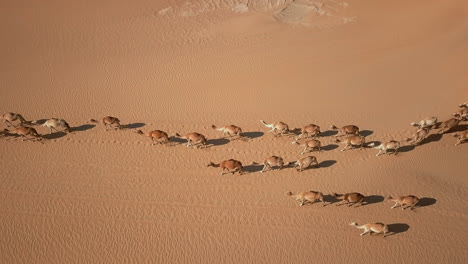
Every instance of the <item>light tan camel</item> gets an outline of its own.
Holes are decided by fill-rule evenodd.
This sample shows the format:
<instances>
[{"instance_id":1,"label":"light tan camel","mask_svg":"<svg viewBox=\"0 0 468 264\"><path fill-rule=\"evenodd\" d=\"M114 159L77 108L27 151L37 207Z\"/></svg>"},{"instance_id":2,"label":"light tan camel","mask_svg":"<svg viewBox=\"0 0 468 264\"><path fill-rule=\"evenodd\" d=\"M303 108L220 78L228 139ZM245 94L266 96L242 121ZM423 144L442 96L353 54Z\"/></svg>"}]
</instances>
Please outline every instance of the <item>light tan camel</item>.
<instances>
[{"instance_id":1,"label":"light tan camel","mask_svg":"<svg viewBox=\"0 0 468 264\"><path fill-rule=\"evenodd\" d=\"M147 132L143 132L142 130L137 130L136 133L151 138L152 142L152 145L159 144L166 144L170 143L169 137L167 133L163 131L159 130L155 130Z\"/></svg>"},{"instance_id":2,"label":"light tan camel","mask_svg":"<svg viewBox=\"0 0 468 264\"><path fill-rule=\"evenodd\" d=\"M350 223L350 225L362 230L363 228L364 232L359 235L362 236L368 233L369 233L371 236L373 232L377 234L382 233L383 233L383 237L385 238L386 234L389 232L388 227L386 224L380 223L379 222L375 223L371 223L362 225L359 225L355 222Z\"/></svg>"},{"instance_id":3,"label":"light tan camel","mask_svg":"<svg viewBox=\"0 0 468 264\"><path fill-rule=\"evenodd\" d=\"M407 142L412 145L419 145L428 135L430 130L428 129L430 128L421 128L423 129L418 129L415 134L411 137L406 139Z\"/></svg>"},{"instance_id":4,"label":"light tan camel","mask_svg":"<svg viewBox=\"0 0 468 264\"><path fill-rule=\"evenodd\" d=\"M452 114L455 116L459 115L463 120L468 120L468 102L463 103L458 106L462 109L460 109L454 113Z\"/></svg>"},{"instance_id":5,"label":"light tan camel","mask_svg":"<svg viewBox=\"0 0 468 264\"><path fill-rule=\"evenodd\" d=\"M296 141L305 136L305 138L307 138L311 136L315 138L315 137L319 136L321 132L320 130L320 126L314 124L310 124L305 126L301 129L301 132L299 136L295 139Z\"/></svg>"},{"instance_id":6,"label":"light tan camel","mask_svg":"<svg viewBox=\"0 0 468 264\"><path fill-rule=\"evenodd\" d=\"M271 124L267 124L265 121L261 120L259 121L264 125L269 128L271 128L270 133L274 133L277 136L282 135L288 133L290 133L289 126L283 122L279 122Z\"/></svg>"},{"instance_id":7,"label":"light tan camel","mask_svg":"<svg viewBox=\"0 0 468 264\"><path fill-rule=\"evenodd\" d=\"M395 202L395 205L391 207L391 209L396 208L394 207L400 206L402 210L409 208L412 210L414 209L416 204L419 202L419 198L413 195L408 195L406 196L397 196L399 197L394 198L391 196L386 197L386 199L390 201ZM403 206L407 205L407 207L405 207Z\"/></svg>"},{"instance_id":8,"label":"light tan camel","mask_svg":"<svg viewBox=\"0 0 468 264\"><path fill-rule=\"evenodd\" d=\"M439 129L438 134L442 134L445 133L459 125L460 121L462 121L462 117L459 115L457 113L454 117L447 120L443 122L439 125L440 131Z\"/></svg>"},{"instance_id":9,"label":"light tan camel","mask_svg":"<svg viewBox=\"0 0 468 264\"><path fill-rule=\"evenodd\" d=\"M27 140L34 140L32 139L38 140L42 140L42 138L40 134L33 128L32 127L18 126L9 131L10 133L15 134L22 137L23 138L22 141ZM27 137L30 136L30 138Z\"/></svg>"},{"instance_id":10,"label":"light tan camel","mask_svg":"<svg viewBox=\"0 0 468 264\"><path fill-rule=\"evenodd\" d=\"M300 202L300 206L302 206L307 202L312 203L312 204L318 201L321 201L322 203L322 207L325 206L323 195L321 192L312 191L304 192L298 192L297 194L293 194L293 193L289 191L285 194L294 198L298 201Z\"/></svg>"},{"instance_id":11,"label":"light tan camel","mask_svg":"<svg viewBox=\"0 0 468 264\"><path fill-rule=\"evenodd\" d=\"M0 115L0 120L4 120L2 121L8 126L6 127L13 126L14 126L13 122L16 121L20 121L20 124L27 122L23 117L21 114L8 112L2 115Z\"/></svg>"},{"instance_id":12,"label":"light tan camel","mask_svg":"<svg viewBox=\"0 0 468 264\"><path fill-rule=\"evenodd\" d=\"M289 163L289 162L284 166L287 166L292 165L298 172L302 172L303 171L307 168L313 165L317 167L318 167L318 162L316 157L314 156L308 156L298 160L292 164Z\"/></svg>"},{"instance_id":13,"label":"light tan camel","mask_svg":"<svg viewBox=\"0 0 468 264\"><path fill-rule=\"evenodd\" d=\"M458 139L455 145L456 146L463 143L463 142L468 140L468 130L464 131L458 133L455 133L453 136Z\"/></svg>"},{"instance_id":14,"label":"light tan camel","mask_svg":"<svg viewBox=\"0 0 468 264\"><path fill-rule=\"evenodd\" d=\"M234 175L235 172L239 172L240 175L242 175L244 171L244 169L241 162L237 160L231 159L227 160L225 160L218 164L211 162L206 166L209 167L221 167L222 169L221 175L227 174L230 173ZM227 170L227 172L224 171Z\"/></svg>"},{"instance_id":15,"label":"light tan camel","mask_svg":"<svg viewBox=\"0 0 468 264\"><path fill-rule=\"evenodd\" d=\"M399 141L391 140L390 141L383 143L382 143L378 146L374 147L374 148L379 150L379 152L375 155L377 156L381 155L382 150L383 152L383 154L389 154L388 150L393 150L393 154L396 155L400 147L400 143Z\"/></svg>"},{"instance_id":16,"label":"light tan camel","mask_svg":"<svg viewBox=\"0 0 468 264\"><path fill-rule=\"evenodd\" d=\"M242 138L242 132L243 132L241 128L237 126L233 125L228 125L223 127L219 127L219 128L214 125L212 125L212 128L218 131L224 132L223 133L223 138L227 136L232 137L237 136L240 138Z\"/></svg>"},{"instance_id":17,"label":"light tan camel","mask_svg":"<svg viewBox=\"0 0 468 264\"><path fill-rule=\"evenodd\" d=\"M304 153L315 151L313 150L318 149L319 152L321 152L321 142L318 140L314 139L306 141L302 144L299 144L298 141L295 141L291 143L293 144L297 144L300 146L304 147L303 152L302 150L301 154L306 154ZM308 151L309 150L311 151Z\"/></svg>"},{"instance_id":18,"label":"light tan camel","mask_svg":"<svg viewBox=\"0 0 468 264\"><path fill-rule=\"evenodd\" d=\"M420 129L425 128L435 128L437 125L437 117L427 117L418 122L413 122L409 125L417 127Z\"/></svg>"},{"instance_id":19,"label":"light tan camel","mask_svg":"<svg viewBox=\"0 0 468 264\"><path fill-rule=\"evenodd\" d=\"M197 148L206 147L207 145L207 138L203 135L199 133L193 132L185 134L185 136L181 136L178 134L176 134L176 136L182 139L186 139L187 140L187 144L186 147L188 147L193 146Z\"/></svg>"},{"instance_id":20,"label":"light tan camel","mask_svg":"<svg viewBox=\"0 0 468 264\"><path fill-rule=\"evenodd\" d=\"M261 171L262 173L268 170L265 169L272 170L273 170L272 167L277 166L278 166L278 170L281 170L285 164L283 158L276 156L271 156L264 160L264 162L260 164L264 166L263 167ZM259 163L254 162L253 165L258 165Z\"/></svg>"},{"instance_id":21,"label":"light tan camel","mask_svg":"<svg viewBox=\"0 0 468 264\"><path fill-rule=\"evenodd\" d=\"M110 116L107 116L103 118L103 121L102 121L105 126L106 131L112 129L116 130L117 129L122 129L122 124L121 126L120 121L118 118ZM109 129L108 128L109 126Z\"/></svg>"},{"instance_id":22,"label":"light tan camel","mask_svg":"<svg viewBox=\"0 0 468 264\"><path fill-rule=\"evenodd\" d=\"M58 130L59 127L63 128L63 131L70 133L71 131L71 129L68 123L63 119L52 118L47 120L46 120L44 124L41 125L48 128L49 128L50 131L49 134L52 134L52 130L54 130L58 132L62 132Z\"/></svg>"},{"instance_id":23,"label":"light tan camel","mask_svg":"<svg viewBox=\"0 0 468 264\"><path fill-rule=\"evenodd\" d=\"M359 127L355 125L347 125L340 128L339 128L334 125L333 125L329 127L331 128L329 129L334 130L338 130L338 133L335 137L347 135L351 134L355 134L358 135L359 133Z\"/></svg>"},{"instance_id":24,"label":"light tan camel","mask_svg":"<svg viewBox=\"0 0 468 264\"><path fill-rule=\"evenodd\" d=\"M336 205L339 206L344 204L348 204L348 207L350 207L354 205L357 205L354 207L362 206L363 202L364 204L365 196L359 193L353 192L355 193L351 193L341 194L333 193L332 196L340 200L342 200L342 202Z\"/></svg>"},{"instance_id":25,"label":"light tan camel","mask_svg":"<svg viewBox=\"0 0 468 264\"><path fill-rule=\"evenodd\" d=\"M354 148L359 146L360 149L364 149L363 148L365 144L365 137L360 135L349 135L343 139L335 138L335 142L338 143L342 143L345 145L343 149L340 151L344 151L350 148Z\"/></svg>"}]
</instances>

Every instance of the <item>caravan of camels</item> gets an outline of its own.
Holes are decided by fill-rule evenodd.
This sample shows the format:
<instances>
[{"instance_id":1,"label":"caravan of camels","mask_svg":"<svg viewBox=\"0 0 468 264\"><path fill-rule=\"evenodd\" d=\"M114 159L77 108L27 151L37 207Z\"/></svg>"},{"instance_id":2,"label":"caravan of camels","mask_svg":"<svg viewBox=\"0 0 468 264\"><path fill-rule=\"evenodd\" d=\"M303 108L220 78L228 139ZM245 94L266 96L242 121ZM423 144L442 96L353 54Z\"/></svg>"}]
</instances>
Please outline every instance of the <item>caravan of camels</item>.
<instances>
[{"instance_id":1,"label":"caravan of camels","mask_svg":"<svg viewBox=\"0 0 468 264\"><path fill-rule=\"evenodd\" d=\"M301 155L313 152L320 153L326 147L323 143L329 137L329 142L340 143L344 146L341 151L356 149L375 148L378 152L376 156L388 154L396 155L403 146L402 142L406 142L409 146L416 147L429 137L431 131L435 130L437 134L443 134L454 130L453 137L456 137L455 147L468 141L468 130L460 131L457 127L464 121L468 121L468 102L459 105L459 109L452 114L452 118L439 123L436 117L431 116L410 124L418 129L411 136L401 141L393 140L382 142L367 142L366 137L357 125L347 125L339 127L332 125L327 133L321 131L321 127L315 124L309 124L299 128L292 128L287 124L281 121L270 123L260 120L260 123L264 125L274 137L293 137L292 143L302 147ZM6 128L0 131L0 137L5 139L14 138L20 138L24 141L42 141L47 138L37 132L34 126L42 126L49 129L49 135L54 132L67 133L73 133L73 128L64 119L52 118L45 120L35 120L27 121L21 114L8 112L0 115L0 119L5 124ZM228 174L237 174L251 173L245 166L261 166L261 173L289 168L295 168L299 173L314 167L319 168L320 164L316 156L309 155L286 162L283 157L275 156L268 157L259 162L251 162L245 165L241 161L233 159L224 160L216 163L210 161L207 166L221 168L221 175ZM135 133L150 138L153 144L172 146L186 142L186 147L199 148L206 148L211 146L207 137L200 133L194 132L185 133L181 136L178 132L170 134L160 130L145 131L134 129ZM342 194L332 193L329 196L335 199L336 206L345 205L356 208L368 203L365 195L356 192ZM322 206L326 206L326 195L319 191L309 191L293 193L289 191L285 193L297 200L300 206L310 203L322 202ZM223 133L221 138L227 138L231 140L239 140L248 141L249 137L241 128L235 125L217 126L211 125L212 129ZM403 210L407 209L414 210L421 199L413 195L404 196L386 196L386 200L395 203L391 208L399 207ZM370 223L362 225L353 222L348 224L365 231L359 235L383 233L383 238L391 231L385 223ZM122 125L118 117L104 116L101 122L106 131L113 130L129 129L131 127ZM94 124L99 122L91 119Z\"/></svg>"}]
</instances>

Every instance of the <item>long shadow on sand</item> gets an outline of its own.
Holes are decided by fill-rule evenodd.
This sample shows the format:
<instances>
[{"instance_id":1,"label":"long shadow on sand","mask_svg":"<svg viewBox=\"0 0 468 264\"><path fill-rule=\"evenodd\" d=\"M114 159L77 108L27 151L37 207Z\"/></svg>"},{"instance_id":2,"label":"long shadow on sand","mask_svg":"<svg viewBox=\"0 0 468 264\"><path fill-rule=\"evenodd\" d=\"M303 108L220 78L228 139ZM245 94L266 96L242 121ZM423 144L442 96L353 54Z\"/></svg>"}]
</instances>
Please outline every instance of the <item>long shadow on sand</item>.
<instances>
[{"instance_id":1,"label":"long shadow on sand","mask_svg":"<svg viewBox=\"0 0 468 264\"><path fill-rule=\"evenodd\" d=\"M96 127L96 125L88 124L83 124L85 125L81 125L77 127L72 127L71 130L73 132L78 131L80 132L92 129L92 128Z\"/></svg>"},{"instance_id":2,"label":"long shadow on sand","mask_svg":"<svg viewBox=\"0 0 468 264\"><path fill-rule=\"evenodd\" d=\"M325 160L323 161L318 164L318 168L327 168L332 166L338 162L335 160Z\"/></svg>"},{"instance_id":3,"label":"long shadow on sand","mask_svg":"<svg viewBox=\"0 0 468 264\"><path fill-rule=\"evenodd\" d=\"M361 206L364 206L372 204L379 203L384 201L384 197L380 195L368 195L370 196L365 196L364 201L366 202Z\"/></svg>"},{"instance_id":4,"label":"long shadow on sand","mask_svg":"<svg viewBox=\"0 0 468 264\"><path fill-rule=\"evenodd\" d=\"M322 150L329 151L333 150L339 147L339 145L335 144L329 144L321 148Z\"/></svg>"},{"instance_id":5,"label":"long shadow on sand","mask_svg":"<svg viewBox=\"0 0 468 264\"><path fill-rule=\"evenodd\" d=\"M468 130L468 125L464 124L460 124L462 125L459 125L445 133L443 134L455 132L460 132Z\"/></svg>"},{"instance_id":6,"label":"long shadow on sand","mask_svg":"<svg viewBox=\"0 0 468 264\"><path fill-rule=\"evenodd\" d=\"M56 139L61 138L67 135L67 133L63 132L55 132L51 134L48 134L42 135L42 138L50 140L52 139Z\"/></svg>"},{"instance_id":7,"label":"long shadow on sand","mask_svg":"<svg viewBox=\"0 0 468 264\"><path fill-rule=\"evenodd\" d=\"M442 137L442 134L432 134L430 135L423 140L422 140L420 144L419 144L420 146L423 145L434 142L440 141Z\"/></svg>"},{"instance_id":8,"label":"long shadow on sand","mask_svg":"<svg viewBox=\"0 0 468 264\"><path fill-rule=\"evenodd\" d=\"M359 132L359 134L365 137L369 136L373 134L373 131L369 130L363 130Z\"/></svg>"},{"instance_id":9,"label":"long shadow on sand","mask_svg":"<svg viewBox=\"0 0 468 264\"><path fill-rule=\"evenodd\" d=\"M122 129L133 129L140 128L146 125L145 123L130 123L132 124L128 124L122 125Z\"/></svg>"},{"instance_id":10,"label":"long shadow on sand","mask_svg":"<svg viewBox=\"0 0 468 264\"><path fill-rule=\"evenodd\" d=\"M396 224L391 224L387 225L388 227L389 234L385 235L388 236L395 235L399 233L402 233L408 231L410 227L408 224L400 223L394 223Z\"/></svg>"},{"instance_id":11,"label":"long shadow on sand","mask_svg":"<svg viewBox=\"0 0 468 264\"><path fill-rule=\"evenodd\" d=\"M411 145L406 145L404 146L400 146L402 147L398 148L398 152L405 153L405 152L409 152L415 149L415 146Z\"/></svg>"},{"instance_id":12,"label":"long shadow on sand","mask_svg":"<svg viewBox=\"0 0 468 264\"><path fill-rule=\"evenodd\" d=\"M321 132L320 135L322 137L333 136L338 134L338 131L334 130L326 130L328 131Z\"/></svg>"},{"instance_id":13,"label":"long shadow on sand","mask_svg":"<svg viewBox=\"0 0 468 264\"><path fill-rule=\"evenodd\" d=\"M219 146L227 144L231 141L230 140L223 138L219 138L217 139L208 139L207 141L207 145L210 147L215 146Z\"/></svg>"},{"instance_id":14,"label":"long shadow on sand","mask_svg":"<svg viewBox=\"0 0 468 264\"><path fill-rule=\"evenodd\" d=\"M433 198L425 197L423 198L421 198L417 204L418 205L414 208L418 208L434 205L437 201L437 200Z\"/></svg>"},{"instance_id":15,"label":"long shadow on sand","mask_svg":"<svg viewBox=\"0 0 468 264\"><path fill-rule=\"evenodd\" d=\"M251 173L260 172L262 170L263 166L264 165L256 164L250 164L252 165L248 165L243 167L246 172Z\"/></svg>"},{"instance_id":16,"label":"long shadow on sand","mask_svg":"<svg viewBox=\"0 0 468 264\"><path fill-rule=\"evenodd\" d=\"M241 134L243 135L242 136L247 138L250 139L258 138L263 136L265 134L262 132L245 132Z\"/></svg>"}]
</instances>

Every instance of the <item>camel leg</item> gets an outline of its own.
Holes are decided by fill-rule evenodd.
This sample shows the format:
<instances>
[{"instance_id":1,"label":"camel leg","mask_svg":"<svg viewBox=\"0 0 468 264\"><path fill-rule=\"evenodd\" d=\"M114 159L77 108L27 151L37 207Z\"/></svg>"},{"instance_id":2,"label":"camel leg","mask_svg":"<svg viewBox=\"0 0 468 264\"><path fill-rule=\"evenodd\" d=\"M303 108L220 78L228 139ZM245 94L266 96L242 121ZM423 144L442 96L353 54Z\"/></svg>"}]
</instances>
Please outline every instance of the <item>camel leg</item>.
<instances>
[{"instance_id":1,"label":"camel leg","mask_svg":"<svg viewBox=\"0 0 468 264\"><path fill-rule=\"evenodd\" d=\"M382 150L380 149L378 153L375 155L378 156L380 155Z\"/></svg>"},{"instance_id":2,"label":"camel leg","mask_svg":"<svg viewBox=\"0 0 468 264\"><path fill-rule=\"evenodd\" d=\"M398 205L397 201L394 206L391 207L391 209L392 209L398 206Z\"/></svg>"},{"instance_id":3,"label":"camel leg","mask_svg":"<svg viewBox=\"0 0 468 264\"><path fill-rule=\"evenodd\" d=\"M265 169L268 167L270 169L272 168L268 165L270 164L264 164L264 168L263 166L261 173L265 172Z\"/></svg>"},{"instance_id":4,"label":"camel leg","mask_svg":"<svg viewBox=\"0 0 468 264\"><path fill-rule=\"evenodd\" d=\"M343 151L347 150L347 148L351 145L347 144L345 146L341 151Z\"/></svg>"},{"instance_id":5,"label":"camel leg","mask_svg":"<svg viewBox=\"0 0 468 264\"><path fill-rule=\"evenodd\" d=\"M306 151L308 148L308 146L306 146L302 152L301 154L307 153L306 152Z\"/></svg>"},{"instance_id":6,"label":"camel leg","mask_svg":"<svg viewBox=\"0 0 468 264\"><path fill-rule=\"evenodd\" d=\"M364 232L359 235L362 236L370 232L370 230L365 230Z\"/></svg>"}]
</instances>

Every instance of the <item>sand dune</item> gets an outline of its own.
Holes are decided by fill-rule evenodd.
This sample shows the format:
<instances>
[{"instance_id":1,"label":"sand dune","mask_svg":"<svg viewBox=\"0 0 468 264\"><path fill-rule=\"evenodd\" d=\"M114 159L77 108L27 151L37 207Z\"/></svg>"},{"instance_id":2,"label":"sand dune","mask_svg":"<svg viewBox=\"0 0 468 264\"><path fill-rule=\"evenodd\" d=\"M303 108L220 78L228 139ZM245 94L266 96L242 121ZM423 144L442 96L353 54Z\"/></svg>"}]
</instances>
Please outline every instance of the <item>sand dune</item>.
<instances>
[{"instance_id":1,"label":"sand dune","mask_svg":"<svg viewBox=\"0 0 468 264\"><path fill-rule=\"evenodd\" d=\"M143 263L309 263L313 261L332 263L463 263L467 260L467 205L461 197L466 197L468 143L455 146L454 131L467 130L467 121L443 136L432 133L419 147L403 146L398 155L375 156L377 149L340 151L343 145L335 143L329 126L358 125L367 142L395 140L402 141L416 131L408 124L435 115L442 121L448 119L468 97L466 86L468 6L464 1L332 1L328 0L226 1L101 1L93 3L43 2L31 1L1 3L0 29L2 33L0 73L1 87L0 112L19 112L28 120L42 120L53 117L64 118L76 130L70 134L58 132L49 135L47 127L35 126L45 139L39 142L26 141L10 136L0 137L0 263ZM319 138L325 151L307 154L316 156L320 166L299 173L292 168L260 173L262 166L250 165L273 155L282 156L287 162L300 159L303 147L291 144L293 137L274 137L258 120L270 122L284 121L293 129L312 123L321 126L324 136ZM358 208L331 205L307 204L301 207L284 193L312 190L324 193L326 203L334 202L329 193L359 192L368 197L369 204ZM176 146L151 146L151 140L136 133L137 128L146 131L161 129L170 135L197 132L206 135L210 146L204 149L186 148L181 139ZM381 235L359 237L360 230L350 226L351 222L365 223L386 222L393 234L383 239ZM394 209L383 197L409 194L422 198L421 206L414 211ZM243 162L248 174L220 176L220 169L206 166L231 158ZM212 124L219 126L234 124L242 128L249 140L220 139L222 133L211 128ZM102 124L89 123L90 119L102 120L107 115L119 117L125 129L106 132Z\"/></svg>"}]
</instances>

